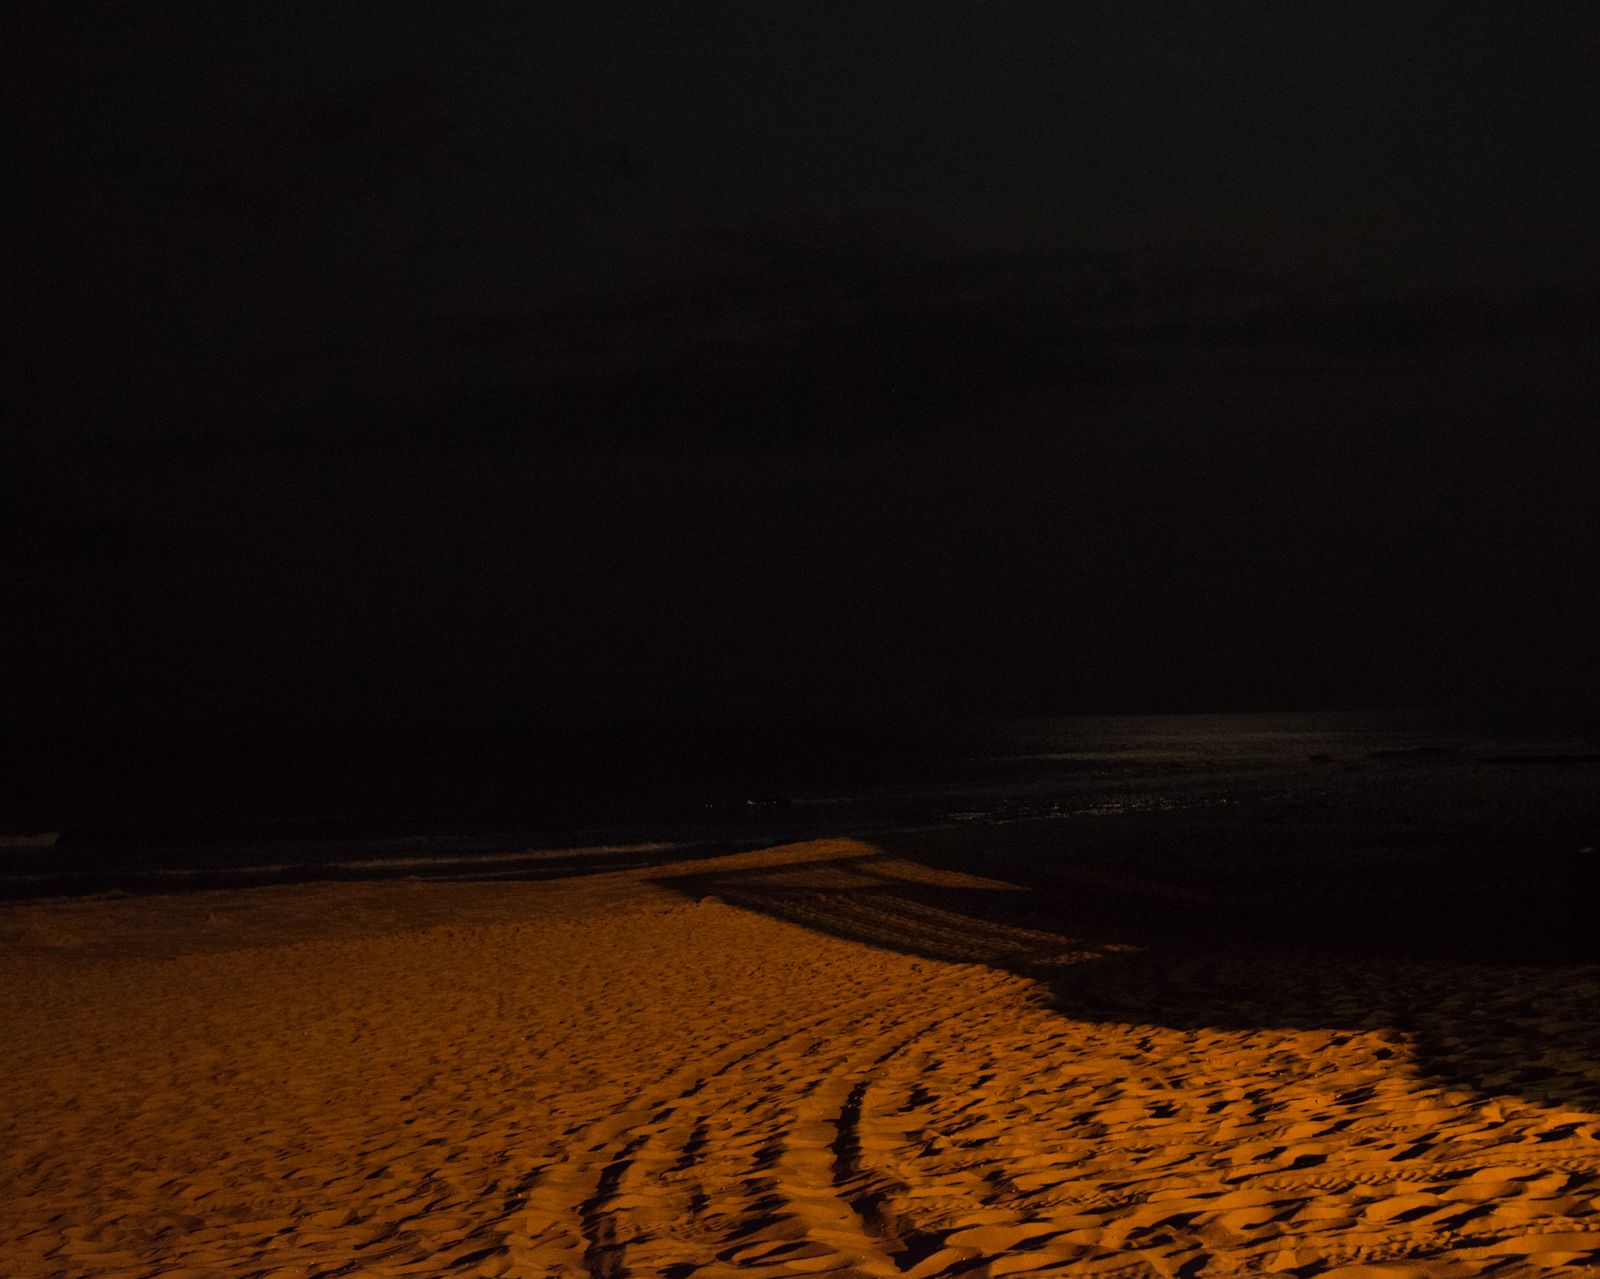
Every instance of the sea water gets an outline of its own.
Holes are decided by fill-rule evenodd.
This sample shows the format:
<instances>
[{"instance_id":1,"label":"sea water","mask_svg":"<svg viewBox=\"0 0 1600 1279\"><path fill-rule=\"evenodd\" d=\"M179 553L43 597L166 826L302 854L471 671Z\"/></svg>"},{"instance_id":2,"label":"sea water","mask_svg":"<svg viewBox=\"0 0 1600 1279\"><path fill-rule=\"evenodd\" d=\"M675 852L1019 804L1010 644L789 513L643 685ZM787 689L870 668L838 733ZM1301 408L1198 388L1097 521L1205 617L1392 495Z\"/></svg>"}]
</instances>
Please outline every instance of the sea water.
<instances>
[{"instance_id":1,"label":"sea water","mask_svg":"<svg viewBox=\"0 0 1600 1279\"><path fill-rule=\"evenodd\" d=\"M1600 737L1584 723L1392 714L1276 713L1001 719L882 725L661 725L579 729L74 739L12 744L0 809L0 898L114 891L155 892L300 880L393 877L544 877L815 837L1044 823L1066 848L1102 840L1087 824L1112 822L1184 838L1226 820L1303 831L1330 820L1366 839L1515 839L1554 849L1600 832Z\"/></svg>"}]
</instances>

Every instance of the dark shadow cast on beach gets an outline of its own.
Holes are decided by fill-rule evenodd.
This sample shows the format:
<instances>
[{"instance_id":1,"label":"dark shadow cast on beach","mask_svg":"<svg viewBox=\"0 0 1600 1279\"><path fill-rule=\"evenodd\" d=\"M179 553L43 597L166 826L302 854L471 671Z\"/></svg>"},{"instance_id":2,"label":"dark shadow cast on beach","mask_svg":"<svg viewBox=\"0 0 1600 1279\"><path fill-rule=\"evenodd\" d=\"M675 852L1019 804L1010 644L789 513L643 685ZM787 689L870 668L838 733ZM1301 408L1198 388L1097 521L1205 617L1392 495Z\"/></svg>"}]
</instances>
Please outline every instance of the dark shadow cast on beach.
<instances>
[{"instance_id":1,"label":"dark shadow cast on beach","mask_svg":"<svg viewBox=\"0 0 1600 1279\"><path fill-rule=\"evenodd\" d=\"M1572 898L1571 864L1556 858L1508 866L1492 847L1455 855L1449 875L1441 852L1419 846L1406 861L1391 847L1383 858L1305 856L1291 878L1237 877L1221 866L1209 877L1112 868L1103 861L1044 856L1047 845L1064 837L1057 823L1037 823L1032 831L913 831L819 854L816 861L664 877L655 881L696 900L709 897L835 936L940 961L981 963L1028 976L1048 987L1054 1008L1074 1020L1193 1029L1393 1030L1407 1039L1418 1069L1435 1084L1488 1097L1510 1095L1560 1110L1600 1111L1600 967Z\"/></svg>"}]
</instances>

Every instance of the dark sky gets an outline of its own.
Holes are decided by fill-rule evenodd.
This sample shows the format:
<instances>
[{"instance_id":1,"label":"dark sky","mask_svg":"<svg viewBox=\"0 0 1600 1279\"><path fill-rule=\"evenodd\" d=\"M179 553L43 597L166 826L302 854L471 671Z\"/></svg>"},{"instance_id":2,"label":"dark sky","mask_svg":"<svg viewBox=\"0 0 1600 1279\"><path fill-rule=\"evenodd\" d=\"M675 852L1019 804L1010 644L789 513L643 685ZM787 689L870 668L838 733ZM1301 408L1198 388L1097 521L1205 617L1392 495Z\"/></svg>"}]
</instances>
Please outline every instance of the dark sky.
<instances>
[{"instance_id":1,"label":"dark sky","mask_svg":"<svg viewBox=\"0 0 1600 1279\"><path fill-rule=\"evenodd\" d=\"M747 3L21 5L7 19L3 128L14 203L5 252L8 422L0 463L7 526L4 718L18 728L322 726L1421 705L1592 706L1599 533L1600 238L1593 234L1600 113L1600 13L1593 4Z\"/></svg>"}]
</instances>

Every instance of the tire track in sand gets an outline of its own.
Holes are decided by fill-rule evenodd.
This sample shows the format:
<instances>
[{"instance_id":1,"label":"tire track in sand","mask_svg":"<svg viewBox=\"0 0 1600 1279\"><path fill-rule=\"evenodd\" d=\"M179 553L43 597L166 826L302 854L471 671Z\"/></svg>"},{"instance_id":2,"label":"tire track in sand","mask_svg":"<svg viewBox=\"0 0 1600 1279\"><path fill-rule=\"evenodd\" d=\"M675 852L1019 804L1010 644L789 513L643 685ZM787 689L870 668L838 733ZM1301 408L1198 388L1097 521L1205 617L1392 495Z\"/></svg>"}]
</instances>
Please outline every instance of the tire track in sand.
<instances>
[{"instance_id":1,"label":"tire track in sand","mask_svg":"<svg viewBox=\"0 0 1600 1279\"><path fill-rule=\"evenodd\" d=\"M989 992L952 1002L944 973L930 969L920 989L888 1011L875 995L852 1000L772 1034L730 1045L708 1061L693 1063L652 1086L623 1112L594 1122L568 1142L568 1154L532 1177L512 1238L515 1255L536 1272L589 1279L686 1274L720 1263L743 1274L802 1265L813 1274L848 1268L859 1274L896 1275L935 1248L889 1202L902 1183L871 1165L860 1125L865 1097L886 1064L947 1017L958 1018L993 998Z\"/></svg>"}]
</instances>

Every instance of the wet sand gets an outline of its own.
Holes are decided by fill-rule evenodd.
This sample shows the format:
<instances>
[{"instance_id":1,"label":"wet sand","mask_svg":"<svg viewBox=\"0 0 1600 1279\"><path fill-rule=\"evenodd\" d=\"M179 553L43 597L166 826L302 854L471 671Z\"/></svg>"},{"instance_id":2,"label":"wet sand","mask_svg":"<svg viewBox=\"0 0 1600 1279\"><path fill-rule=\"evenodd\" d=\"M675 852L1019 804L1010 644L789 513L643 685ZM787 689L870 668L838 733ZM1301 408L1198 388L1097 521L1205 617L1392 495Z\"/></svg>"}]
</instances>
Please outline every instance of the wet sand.
<instances>
[{"instance_id":1,"label":"wet sand","mask_svg":"<svg viewBox=\"0 0 1600 1279\"><path fill-rule=\"evenodd\" d=\"M953 867L908 836L891 845L840 840L546 882L325 884L9 906L0 915L0 1272L22 1276L605 1275L1519 1275L1600 1269L1600 969L1553 962L1520 966L1260 947L1239 936L1164 948L1116 925L1246 911L1188 883L1100 872L1058 879L1051 893Z\"/></svg>"}]
</instances>

